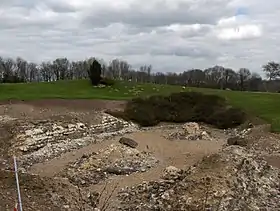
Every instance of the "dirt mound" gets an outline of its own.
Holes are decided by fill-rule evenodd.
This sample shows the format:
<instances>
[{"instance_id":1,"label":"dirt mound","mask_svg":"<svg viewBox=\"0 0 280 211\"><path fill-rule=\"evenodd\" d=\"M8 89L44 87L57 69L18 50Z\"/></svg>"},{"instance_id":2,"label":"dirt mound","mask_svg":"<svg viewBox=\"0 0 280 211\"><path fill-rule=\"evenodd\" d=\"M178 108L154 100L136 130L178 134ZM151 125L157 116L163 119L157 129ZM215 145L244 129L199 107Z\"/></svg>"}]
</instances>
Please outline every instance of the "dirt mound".
<instances>
[{"instance_id":1,"label":"dirt mound","mask_svg":"<svg viewBox=\"0 0 280 211\"><path fill-rule=\"evenodd\" d=\"M147 171L151 168L157 164L158 160L154 157L150 153L145 151L141 151L125 146L121 144L112 144L107 147L91 154L82 156L82 158L71 164L67 166L64 171L59 176L68 177L73 184L82 185L96 184L103 180L104 180L113 175L128 175L137 172L143 172Z\"/></svg>"},{"instance_id":2,"label":"dirt mound","mask_svg":"<svg viewBox=\"0 0 280 211\"><path fill-rule=\"evenodd\" d=\"M183 140L210 140L212 139L208 133L202 129L198 123L192 122L190 122L183 125L181 130L176 131L169 134L168 135L166 138L170 140L178 139Z\"/></svg>"},{"instance_id":3,"label":"dirt mound","mask_svg":"<svg viewBox=\"0 0 280 211\"><path fill-rule=\"evenodd\" d=\"M38 176L34 175L26 174L19 174L21 188L21 192L23 207L24 210L32 211L43 210L57 211L76 210L80 210L83 206L87 208L87 210L93 210L90 199L84 200L88 197L81 198L79 190L75 187L70 184L66 181L58 178L42 178ZM14 173L8 171L4 171L0 170L0 210L13 210L15 203L17 199L17 193ZM81 193L86 196L90 193Z\"/></svg>"},{"instance_id":4,"label":"dirt mound","mask_svg":"<svg viewBox=\"0 0 280 211\"><path fill-rule=\"evenodd\" d=\"M200 162L186 170L187 171L171 168L172 170L166 171L162 178L157 181L146 182L136 186L124 189L119 193L119 197L122 202L122 210L206 210L204 208L218 210L258 210L262 209L279 210L280 190L279 191L280 174L280 170L273 168L266 163L264 159L258 156L258 154L237 146L229 146L219 153L206 157Z\"/></svg>"}]
</instances>

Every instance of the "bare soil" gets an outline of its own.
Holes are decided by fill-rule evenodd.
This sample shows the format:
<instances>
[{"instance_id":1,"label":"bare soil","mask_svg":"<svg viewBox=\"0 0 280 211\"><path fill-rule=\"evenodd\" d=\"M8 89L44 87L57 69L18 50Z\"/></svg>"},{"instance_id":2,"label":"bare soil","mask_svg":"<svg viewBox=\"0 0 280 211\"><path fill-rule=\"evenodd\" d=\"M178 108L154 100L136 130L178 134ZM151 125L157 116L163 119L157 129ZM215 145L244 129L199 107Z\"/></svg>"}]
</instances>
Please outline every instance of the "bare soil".
<instances>
[{"instance_id":1,"label":"bare soil","mask_svg":"<svg viewBox=\"0 0 280 211\"><path fill-rule=\"evenodd\" d=\"M125 101L118 101L96 100L83 100L85 99L77 100L53 99L46 100L15 101L0 101L0 115L6 115L15 118L30 120L42 120L46 119L59 120L71 120L76 119L86 123L96 123L95 112L101 110L108 110L123 109L125 105Z\"/></svg>"},{"instance_id":2,"label":"bare soil","mask_svg":"<svg viewBox=\"0 0 280 211\"><path fill-rule=\"evenodd\" d=\"M126 102L98 100L65 100L59 99L53 100L22 101L12 101L0 102L0 116L4 117L0 123L0 210L12 210L16 197L14 173L6 170L8 165L12 170L12 156L10 153L12 146L12 142L18 134L17 128L25 123L39 120L63 122L71 122L75 121L82 122L89 125L99 124L101 121L99 113L108 110L123 109ZM135 185L144 181L150 181L158 179L167 166L173 166L184 169L196 163L206 156L214 154L221 150L226 143L227 136L224 132L205 126L203 129L211 134L212 140L197 140L193 141L185 140L169 140L165 137L171 133L177 131L180 126L176 127L169 127L168 124L146 130L142 130L130 133L124 136L134 139L138 144L137 151L149 153L159 161L157 165L143 172L137 172L127 175L112 175L105 180L101 181L97 184L93 183L81 189L82 194L87 198L87 193L95 191L100 192L106 185L105 196L108 196L117 184L117 188L111 197L110 202L115 205L108 210L116 210L118 203L116 195L117 191L125 187ZM27 174L20 174L20 181L22 189L23 203L24 210L80 210L80 192L68 178L62 178L62 172L67 171L70 165L87 155L100 152L100 150L110 147L111 145L120 146L118 142L121 136L114 136L112 139L100 140L87 146L64 153L59 156L49 160L35 164L28 170ZM269 151L266 156L268 162L275 167L280 167L280 158L279 154L269 154ZM270 139L265 142L261 141L256 147L264 148L263 144L274 143L279 140L278 135L269 135ZM112 162L119 159L121 155L114 153L109 153L106 158ZM258 140L267 136L267 132L254 137ZM101 201L106 199L101 196Z\"/></svg>"}]
</instances>

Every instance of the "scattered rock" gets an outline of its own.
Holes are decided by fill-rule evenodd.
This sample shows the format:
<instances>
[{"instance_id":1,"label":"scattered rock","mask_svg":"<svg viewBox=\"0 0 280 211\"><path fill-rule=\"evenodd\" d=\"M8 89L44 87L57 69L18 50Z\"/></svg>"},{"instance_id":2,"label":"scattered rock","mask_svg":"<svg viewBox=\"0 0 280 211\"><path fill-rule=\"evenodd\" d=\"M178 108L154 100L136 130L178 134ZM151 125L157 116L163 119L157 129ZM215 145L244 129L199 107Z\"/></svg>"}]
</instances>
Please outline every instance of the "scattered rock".
<instances>
[{"instance_id":1,"label":"scattered rock","mask_svg":"<svg viewBox=\"0 0 280 211\"><path fill-rule=\"evenodd\" d=\"M88 145L96 142L97 139L111 138L116 135L120 135L138 130L138 126L132 123L114 117L108 114L103 113L101 123L94 125L87 125L80 122L76 122L67 123L59 121L54 122L52 121L45 121L33 122L33 124L25 124L18 127L18 132L14 140L13 149L15 151L19 151L23 154L20 156L21 164L25 169L36 163L51 159L59 155ZM132 147L136 145L131 142L127 141L126 144Z\"/></svg>"},{"instance_id":2,"label":"scattered rock","mask_svg":"<svg viewBox=\"0 0 280 211\"><path fill-rule=\"evenodd\" d=\"M121 138L120 138L119 142L124 145L128 146L132 148L136 148L138 145L138 143L132 139L130 138L123 137Z\"/></svg>"},{"instance_id":3,"label":"scattered rock","mask_svg":"<svg viewBox=\"0 0 280 211\"><path fill-rule=\"evenodd\" d=\"M74 184L86 185L91 184L96 184L112 175L126 175L131 174L135 172L144 172L155 166L159 161L148 152L138 150L134 148L127 147L126 145L118 144L112 144L107 147L89 155L84 156L80 159L74 162L69 164L67 168L62 172L60 176L67 177Z\"/></svg>"},{"instance_id":4,"label":"scattered rock","mask_svg":"<svg viewBox=\"0 0 280 211\"><path fill-rule=\"evenodd\" d=\"M162 178L156 181L144 182L135 186L123 188L118 195L121 205L120 210L143 210L147 211L158 210L177 210L175 211L193 210L197 211L202 210L221 210L223 211L235 209L233 210L280 210L280 191L279 187L280 177L280 169L274 168L268 165L263 158L260 157L258 153L238 146L229 146L217 154L206 157L195 165L186 170L180 170L174 167L169 167L165 170ZM201 199L207 199L206 201Z\"/></svg>"},{"instance_id":5,"label":"scattered rock","mask_svg":"<svg viewBox=\"0 0 280 211\"><path fill-rule=\"evenodd\" d=\"M79 191L78 188L59 178L50 178L44 177L42 178L37 175L34 175L22 173L20 174L21 188L21 197L24 202L23 206L24 210L38 210L51 211L58 210L62 211L73 210L80 210L83 206L83 210L92 211L96 207L100 207L99 203L95 204L91 204L89 200L81 200L81 195L85 199L86 191ZM14 174L13 171L6 171L0 170L0 197L1 201L0 206L0 210L13 210L13 207L15 200Z\"/></svg>"},{"instance_id":6,"label":"scattered rock","mask_svg":"<svg viewBox=\"0 0 280 211\"><path fill-rule=\"evenodd\" d=\"M212 139L209 134L201 129L198 123L192 122L190 122L185 124L181 127L183 128L178 130L180 131L173 132L169 134L166 138L171 140L175 139L184 140L189 140L193 141L198 140L212 140Z\"/></svg>"},{"instance_id":7,"label":"scattered rock","mask_svg":"<svg viewBox=\"0 0 280 211\"><path fill-rule=\"evenodd\" d=\"M183 128L187 134L197 134L200 130L199 124L195 122L188 122L190 123L185 123L183 126Z\"/></svg>"},{"instance_id":8,"label":"scattered rock","mask_svg":"<svg viewBox=\"0 0 280 211\"><path fill-rule=\"evenodd\" d=\"M238 137L244 138L251 133L252 129L253 128L248 128L241 130L237 128L233 128L235 129L228 129L223 131L228 135L235 137L237 136Z\"/></svg>"},{"instance_id":9,"label":"scattered rock","mask_svg":"<svg viewBox=\"0 0 280 211\"><path fill-rule=\"evenodd\" d=\"M13 118L9 116L5 115L1 115L0 118L0 123L6 123L12 121L17 119L15 118Z\"/></svg>"},{"instance_id":10,"label":"scattered rock","mask_svg":"<svg viewBox=\"0 0 280 211\"><path fill-rule=\"evenodd\" d=\"M163 178L166 178L164 179L172 177L175 178L179 176L182 172L182 170L177 168L173 166L170 166L166 168L164 172Z\"/></svg>"}]
</instances>

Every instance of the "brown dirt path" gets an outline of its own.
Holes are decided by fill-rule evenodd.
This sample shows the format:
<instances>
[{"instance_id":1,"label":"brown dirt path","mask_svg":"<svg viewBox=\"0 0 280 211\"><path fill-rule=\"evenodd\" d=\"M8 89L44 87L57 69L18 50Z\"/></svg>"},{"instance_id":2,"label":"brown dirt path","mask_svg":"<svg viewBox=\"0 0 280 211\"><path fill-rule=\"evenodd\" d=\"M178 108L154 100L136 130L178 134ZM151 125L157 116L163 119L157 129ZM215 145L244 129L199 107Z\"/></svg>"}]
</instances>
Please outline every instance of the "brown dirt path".
<instances>
[{"instance_id":1,"label":"brown dirt path","mask_svg":"<svg viewBox=\"0 0 280 211\"><path fill-rule=\"evenodd\" d=\"M163 168L167 166L171 165L175 166L179 168L183 168L192 164L203 157L203 156L217 152L222 146L226 142L222 139L218 140L218 139L210 141L199 140L197 141L177 140L171 141L166 139L162 136L164 132L160 129L153 129L155 130L135 132L128 135L125 137L129 137L137 141L139 145L137 148L140 151L150 151L160 162L160 166ZM38 174L42 176L47 176L51 177L60 172L68 163L72 162L81 157L85 154L89 154L105 147L113 143L118 143L118 141L121 136L117 136L113 138L113 139L90 145L81 149L66 153L59 157L51 160L47 162L33 165L30 170L32 174L33 173Z\"/></svg>"}]
</instances>

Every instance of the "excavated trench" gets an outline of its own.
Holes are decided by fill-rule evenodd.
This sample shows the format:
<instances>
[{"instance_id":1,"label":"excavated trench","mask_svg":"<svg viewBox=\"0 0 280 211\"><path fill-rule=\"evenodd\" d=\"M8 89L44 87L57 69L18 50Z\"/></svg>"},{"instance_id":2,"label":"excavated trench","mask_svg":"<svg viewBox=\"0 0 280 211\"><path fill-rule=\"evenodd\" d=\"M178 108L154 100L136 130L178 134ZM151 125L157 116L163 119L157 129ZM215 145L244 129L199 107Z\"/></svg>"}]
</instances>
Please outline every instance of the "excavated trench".
<instances>
[{"instance_id":1,"label":"excavated trench","mask_svg":"<svg viewBox=\"0 0 280 211\"><path fill-rule=\"evenodd\" d=\"M10 196L10 192L15 192L15 188L7 183L15 184L13 179L6 179L3 169L12 170L11 157L16 154L20 171L28 173L21 176L24 188L23 195L28 210L35 210L47 205L44 210L80 210L79 193L79 186L82 196L85 210L94 210L90 198L103 191L103 187L107 186L100 200L106 201L106 196L110 196L110 210L175 210L193 210L212 209L227 210L232 208L254 210L278 210L280 197L279 180L279 169L269 165L263 157L268 156L278 156L280 148L279 137L275 135L261 133L257 136L253 136L250 129L240 131L236 130L223 131L195 123L187 123L183 125L165 125L143 129L132 123L121 120L99 111L90 113L94 115L94 120L86 115L87 121L77 118L70 118L79 114L76 110L68 118L60 117L56 114L54 118L33 118L25 119L7 115L0 115L0 165L2 181L0 187L5 191L0 194L0 204L6 204L5 209L12 208L15 196ZM249 146L227 146L227 140L230 136L253 140L253 144ZM118 141L124 136L135 142L125 143ZM95 199L96 207L100 208L101 204ZM238 202L233 198L243 195ZM118 189L111 194L117 183ZM203 202L202 198L207 198L207 202ZM48 202L43 199L49 198ZM208 196L204 195L209 192Z\"/></svg>"}]
</instances>

